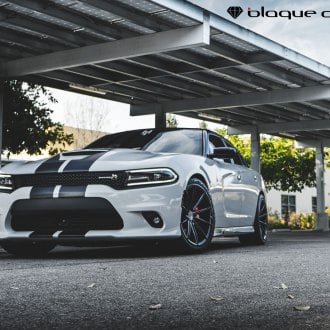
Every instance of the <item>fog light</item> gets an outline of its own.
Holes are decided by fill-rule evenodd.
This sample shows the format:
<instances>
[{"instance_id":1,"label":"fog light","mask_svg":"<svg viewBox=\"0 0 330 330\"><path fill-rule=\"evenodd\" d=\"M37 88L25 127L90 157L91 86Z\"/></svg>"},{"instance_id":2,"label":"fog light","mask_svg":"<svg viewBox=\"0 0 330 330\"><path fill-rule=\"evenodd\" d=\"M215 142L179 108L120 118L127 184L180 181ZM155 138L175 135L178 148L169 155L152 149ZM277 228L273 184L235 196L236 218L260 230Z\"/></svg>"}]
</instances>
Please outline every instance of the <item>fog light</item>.
<instances>
[{"instance_id":1,"label":"fog light","mask_svg":"<svg viewBox=\"0 0 330 330\"><path fill-rule=\"evenodd\" d=\"M152 220L155 225L157 225L161 223L161 219L158 217L154 217Z\"/></svg>"},{"instance_id":2,"label":"fog light","mask_svg":"<svg viewBox=\"0 0 330 330\"><path fill-rule=\"evenodd\" d=\"M162 219L157 212L151 211L144 211L146 212L142 212L143 217L144 217L151 226L157 228L162 228L163 226L163 221Z\"/></svg>"}]
</instances>

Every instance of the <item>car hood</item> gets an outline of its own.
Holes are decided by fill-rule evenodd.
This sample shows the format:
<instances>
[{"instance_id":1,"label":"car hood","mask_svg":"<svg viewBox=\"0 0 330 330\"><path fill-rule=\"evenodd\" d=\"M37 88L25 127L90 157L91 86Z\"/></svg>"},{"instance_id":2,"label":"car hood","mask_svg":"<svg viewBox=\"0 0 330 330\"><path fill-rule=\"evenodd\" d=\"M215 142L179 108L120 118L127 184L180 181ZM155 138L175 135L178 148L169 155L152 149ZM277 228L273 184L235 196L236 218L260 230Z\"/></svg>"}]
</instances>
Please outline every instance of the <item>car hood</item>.
<instances>
[{"instance_id":1,"label":"car hood","mask_svg":"<svg viewBox=\"0 0 330 330\"><path fill-rule=\"evenodd\" d=\"M31 161L16 163L11 163L5 166L1 169L1 173L12 174L53 173L62 172L73 172L126 170L144 168L150 168L156 166L165 166L168 162L175 154L163 154L131 149L86 149L69 152L64 152L53 157L37 161Z\"/></svg>"}]
</instances>

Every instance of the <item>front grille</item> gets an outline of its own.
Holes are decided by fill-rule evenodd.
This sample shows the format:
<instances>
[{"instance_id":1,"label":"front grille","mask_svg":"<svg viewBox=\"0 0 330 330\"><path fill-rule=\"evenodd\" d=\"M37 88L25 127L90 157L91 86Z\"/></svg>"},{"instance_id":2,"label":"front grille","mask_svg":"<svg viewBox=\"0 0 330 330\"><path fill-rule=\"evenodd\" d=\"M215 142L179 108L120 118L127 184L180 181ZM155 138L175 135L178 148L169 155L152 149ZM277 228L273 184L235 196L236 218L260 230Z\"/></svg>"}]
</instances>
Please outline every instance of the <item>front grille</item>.
<instances>
[{"instance_id":1,"label":"front grille","mask_svg":"<svg viewBox=\"0 0 330 330\"><path fill-rule=\"evenodd\" d=\"M77 234L83 234L90 230L119 230L123 228L123 220L113 206L107 200L100 198L62 198L57 199L23 200L16 201L11 208L11 226L14 231L32 231L41 234L51 234L60 231Z\"/></svg>"},{"instance_id":2,"label":"front grille","mask_svg":"<svg viewBox=\"0 0 330 330\"><path fill-rule=\"evenodd\" d=\"M28 187L32 186L37 187L42 187L59 185L74 186L78 185L82 186L92 184L101 184L106 185L118 190L125 188L127 180L127 173L123 171L115 171L111 172L74 172L52 173L40 173L25 175L17 175L13 176L14 186L15 190L22 187Z\"/></svg>"}]
</instances>

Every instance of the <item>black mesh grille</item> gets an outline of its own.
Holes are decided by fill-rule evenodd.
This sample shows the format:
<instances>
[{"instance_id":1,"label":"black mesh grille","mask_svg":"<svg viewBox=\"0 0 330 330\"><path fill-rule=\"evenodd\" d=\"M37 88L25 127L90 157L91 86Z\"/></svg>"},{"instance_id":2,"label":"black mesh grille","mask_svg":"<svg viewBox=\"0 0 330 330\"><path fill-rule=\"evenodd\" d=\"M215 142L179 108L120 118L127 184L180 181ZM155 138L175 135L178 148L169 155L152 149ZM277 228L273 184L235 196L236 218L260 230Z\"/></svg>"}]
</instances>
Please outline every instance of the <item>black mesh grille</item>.
<instances>
[{"instance_id":1,"label":"black mesh grille","mask_svg":"<svg viewBox=\"0 0 330 330\"><path fill-rule=\"evenodd\" d=\"M50 234L59 230L79 234L84 233L90 230L119 230L123 228L123 220L113 206L106 200L99 198L62 198L57 199L23 200L16 201L11 208L11 226L14 231L35 231L40 235Z\"/></svg>"},{"instance_id":2,"label":"black mesh grille","mask_svg":"<svg viewBox=\"0 0 330 330\"><path fill-rule=\"evenodd\" d=\"M63 185L69 186L96 184L100 184L107 185L115 189L123 189L126 185L127 177L127 173L123 171L115 171L113 172L75 172L53 173L44 173L28 175L17 175L13 176L15 190L16 189L29 186L38 187L48 186Z\"/></svg>"}]
</instances>

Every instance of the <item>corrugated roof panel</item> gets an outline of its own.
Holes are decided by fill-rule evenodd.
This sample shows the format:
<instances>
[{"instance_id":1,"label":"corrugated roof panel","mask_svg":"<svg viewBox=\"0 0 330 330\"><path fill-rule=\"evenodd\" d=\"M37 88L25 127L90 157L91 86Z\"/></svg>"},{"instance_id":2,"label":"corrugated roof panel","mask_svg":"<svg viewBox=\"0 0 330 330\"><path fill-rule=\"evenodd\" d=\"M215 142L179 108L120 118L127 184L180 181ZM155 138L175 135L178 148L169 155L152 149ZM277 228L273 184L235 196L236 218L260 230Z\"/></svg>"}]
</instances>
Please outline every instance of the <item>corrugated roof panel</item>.
<instances>
[{"instance_id":1,"label":"corrugated roof panel","mask_svg":"<svg viewBox=\"0 0 330 330\"><path fill-rule=\"evenodd\" d=\"M329 79L325 79L325 77L316 73L312 72L311 71L301 67L293 69L292 70L292 71L301 75L304 77L315 80L316 81L322 82L326 80L327 81L329 81Z\"/></svg>"},{"instance_id":2,"label":"corrugated roof panel","mask_svg":"<svg viewBox=\"0 0 330 330\"><path fill-rule=\"evenodd\" d=\"M169 11L163 11L153 15L160 18L165 21L174 25L177 25L178 27L191 26L192 26L198 23L197 22L185 16Z\"/></svg>"},{"instance_id":3,"label":"corrugated roof panel","mask_svg":"<svg viewBox=\"0 0 330 330\"><path fill-rule=\"evenodd\" d=\"M65 0L51 0L54 4L72 9L77 12L81 15L83 14L102 20L110 22L114 20L116 20L120 18L120 17L110 12L100 9L78 1L73 1L69 2Z\"/></svg>"},{"instance_id":4,"label":"corrugated roof panel","mask_svg":"<svg viewBox=\"0 0 330 330\"><path fill-rule=\"evenodd\" d=\"M256 52L260 50L260 49L242 40L240 40L226 34L222 33L223 34L212 35L212 39L229 46L235 49L243 52L246 53Z\"/></svg>"},{"instance_id":5,"label":"corrugated roof panel","mask_svg":"<svg viewBox=\"0 0 330 330\"><path fill-rule=\"evenodd\" d=\"M66 21L62 19L59 19L55 17L50 15L46 15L42 13L20 6L13 4L8 5L10 6L6 6L6 9L19 14L32 17L45 22L56 25L61 26L61 27L73 30L78 27L78 26L70 22Z\"/></svg>"},{"instance_id":6,"label":"corrugated roof panel","mask_svg":"<svg viewBox=\"0 0 330 330\"><path fill-rule=\"evenodd\" d=\"M142 0L120 0L119 2L130 6L134 8L136 8L147 13L153 13L158 12L164 10L164 8L150 1Z\"/></svg>"},{"instance_id":7,"label":"corrugated roof panel","mask_svg":"<svg viewBox=\"0 0 330 330\"><path fill-rule=\"evenodd\" d=\"M27 28L22 27L8 23L5 21L0 21L0 27L1 27L12 30L18 32L24 33L29 35L34 36L40 39L42 39L46 37L48 38L52 38L48 36L41 32L39 32L33 31Z\"/></svg>"},{"instance_id":8,"label":"corrugated roof panel","mask_svg":"<svg viewBox=\"0 0 330 330\"><path fill-rule=\"evenodd\" d=\"M223 79L238 84L238 89L240 86L244 86L255 90L265 90L267 89L262 86L261 86L247 82L247 81L237 78L233 76L227 75L223 75L223 74L221 75Z\"/></svg>"},{"instance_id":9,"label":"corrugated roof panel","mask_svg":"<svg viewBox=\"0 0 330 330\"><path fill-rule=\"evenodd\" d=\"M156 31L145 27L143 27L139 25L126 20L121 20L123 21L118 21L116 24L116 26L132 31L136 32L140 34L146 34L153 33Z\"/></svg>"},{"instance_id":10,"label":"corrugated roof panel","mask_svg":"<svg viewBox=\"0 0 330 330\"><path fill-rule=\"evenodd\" d=\"M166 53L158 53L160 54L156 54L152 56L154 57L165 60L169 62L175 63L179 63L183 62L179 59L177 59L171 55L167 55ZM170 63L169 64L170 66Z\"/></svg>"},{"instance_id":11,"label":"corrugated roof panel","mask_svg":"<svg viewBox=\"0 0 330 330\"><path fill-rule=\"evenodd\" d=\"M198 55L202 56L210 60L213 59L220 57L213 52L207 49L208 48L200 47L196 47L194 48L189 49L189 52L194 53Z\"/></svg>"},{"instance_id":12,"label":"corrugated roof panel","mask_svg":"<svg viewBox=\"0 0 330 330\"><path fill-rule=\"evenodd\" d=\"M278 66L287 70L291 70L300 67L296 64L285 60L279 60L281 61L277 61L273 64L277 66Z\"/></svg>"},{"instance_id":13,"label":"corrugated roof panel","mask_svg":"<svg viewBox=\"0 0 330 330\"><path fill-rule=\"evenodd\" d=\"M291 82L282 78L278 75L273 74L269 73L266 71L255 67L251 65L243 65L245 66L241 66L240 69L249 73L265 79L270 81L271 82L275 82L283 85L283 88L288 85L292 84Z\"/></svg>"}]
</instances>

